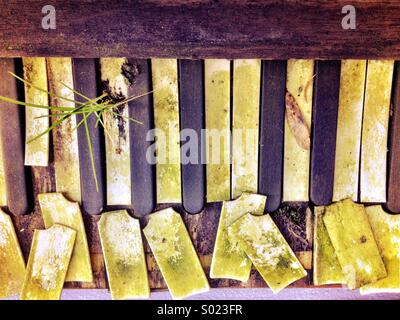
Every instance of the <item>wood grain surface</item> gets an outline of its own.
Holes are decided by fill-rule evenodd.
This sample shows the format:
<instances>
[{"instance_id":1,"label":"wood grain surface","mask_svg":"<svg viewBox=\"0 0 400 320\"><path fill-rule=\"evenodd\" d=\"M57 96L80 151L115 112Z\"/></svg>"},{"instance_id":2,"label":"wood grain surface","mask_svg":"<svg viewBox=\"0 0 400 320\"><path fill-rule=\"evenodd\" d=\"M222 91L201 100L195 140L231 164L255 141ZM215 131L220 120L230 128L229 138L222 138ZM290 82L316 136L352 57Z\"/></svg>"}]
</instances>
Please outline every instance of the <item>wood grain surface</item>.
<instances>
[{"instance_id":1,"label":"wood grain surface","mask_svg":"<svg viewBox=\"0 0 400 320\"><path fill-rule=\"evenodd\" d=\"M302 1L288 0L284 1L220 0L213 1L209 0L108 1L104 0L72 1L55 0L51 1L56 11L56 30L46 30L41 28L42 19L45 15L40 11L49 1L39 0L24 1L20 0L3 1L0 13L0 56L67 56L80 57L125 56L140 58L159 57L190 58L272 58L276 59L299 58L400 58L400 23L400 3L396 0L381 1L365 0L358 0L350 2L356 8L356 30L346 30L342 28L342 7L349 4L346 0L332 1Z\"/></svg>"}]
</instances>

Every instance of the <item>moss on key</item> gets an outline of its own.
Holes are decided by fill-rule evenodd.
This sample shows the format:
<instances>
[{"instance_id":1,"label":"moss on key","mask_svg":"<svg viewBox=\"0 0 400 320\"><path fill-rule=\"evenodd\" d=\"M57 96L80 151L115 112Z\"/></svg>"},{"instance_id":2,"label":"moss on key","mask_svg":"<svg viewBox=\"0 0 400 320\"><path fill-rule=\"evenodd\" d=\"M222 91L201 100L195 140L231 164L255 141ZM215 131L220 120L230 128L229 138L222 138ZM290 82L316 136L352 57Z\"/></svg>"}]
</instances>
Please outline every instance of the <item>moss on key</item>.
<instances>
[{"instance_id":1,"label":"moss on key","mask_svg":"<svg viewBox=\"0 0 400 320\"><path fill-rule=\"evenodd\" d=\"M207 201L210 202L228 200L230 199L230 106L230 60L221 60L207 59L205 62L205 99L207 140L207 153L208 163L206 167L207 173Z\"/></svg>"},{"instance_id":2,"label":"moss on key","mask_svg":"<svg viewBox=\"0 0 400 320\"><path fill-rule=\"evenodd\" d=\"M275 224L269 215L259 216L255 216L251 214L246 214L235 222L229 228L231 236L238 242L241 248L249 258L273 292L276 293L291 283L306 276L307 274Z\"/></svg>"},{"instance_id":3,"label":"moss on key","mask_svg":"<svg viewBox=\"0 0 400 320\"><path fill-rule=\"evenodd\" d=\"M366 70L366 60L343 60L341 63L341 70L338 111L338 119L336 143L333 200L335 201L342 200L346 198L357 200L358 194L359 166L363 107L364 103L364 90Z\"/></svg>"},{"instance_id":4,"label":"moss on key","mask_svg":"<svg viewBox=\"0 0 400 320\"><path fill-rule=\"evenodd\" d=\"M255 194L243 193L237 200L226 202L224 202L221 212L213 255L211 264L210 273L210 278L224 278L233 279L241 281L247 281L249 277L251 269L251 263L244 251L239 245L237 240L230 234L229 226L242 216L250 212L257 215L261 215L264 211L265 204L266 200L265 196Z\"/></svg>"},{"instance_id":5,"label":"moss on key","mask_svg":"<svg viewBox=\"0 0 400 320\"><path fill-rule=\"evenodd\" d=\"M21 251L11 218L0 209L0 283L0 298L10 297L20 293L25 275L25 265L24 258Z\"/></svg>"},{"instance_id":6,"label":"moss on key","mask_svg":"<svg viewBox=\"0 0 400 320\"><path fill-rule=\"evenodd\" d=\"M78 203L69 202L61 193L49 193L47 194L39 194L38 199L46 229L49 228L55 224L60 224L74 229L77 233L73 252L65 281L74 281L89 282L93 281L93 277L89 250L86 233L80 208Z\"/></svg>"},{"instance_id":7,"label":"moss on key","mask_svg":"<svg viewBox=\"0 0 400 320\"><path fill-rule=\"evenodd\" d=\"M370 224L387 272L387 277L367 285L363 286L360 290L361 294L366 294L382 292L400 292L400 215L392 215L385 212L379 204L375 206L366 207L366 213Z\"/></svg>"},{"instance_id":8,"label":"moss on key","mask_svg":"<svg viewBox=\"0 0 400 320\"><path fill-rule=\"evenodd\" d=\"M315 285L336 284L345 283L341 267L340 265L333 246L331 242L323 221L323 215L325 211L324 207L316 207L314 210L314 233L313 276L313 282Z\"/></svg>"},{"instance_id":9,"label":"moss on key","mask_svg":"<svg viewBox=\"0 0 400 320\"><path fill-rule=\"evenodd\" d=\"M155 127L165 139L161 137L157 137L156 147L157 157L156 171L157 181L157 199L158 203L173 203L181 201L180 143L179 122L179 107L177 69L177 60L173 59L152 59L152 73L154 93L153 92L154 102L154 115Z\"/></svg>"},{"instance_id":10,"label":"moss on key","mask_svg":"<svg viewBox=\"0 0 400 320\"><path fill-rule=\"evenodd\" d=\"M261 60L256 59L248 60L234 60L233 101L233 139L232 143L234 147L232 153L232 197L237 197L243 192L256 192L258 184L258 139L259 117Z\"/></svg>"},{"instance_id":11,"label":"moss on key","mask_svg":"<svg viewBox=\"0 0 400 320\"><path fill-rule=\"evenodd\" d=\"M106 265L106 269L111 293L113 299L144 298L149 297L150 293L143 245L139 221L129 216L125 210L103 213L98 225L100 237Z\"/></svg>"},{"instance_id":12,"label":"moss on key","mask_svg":"<svg viewBox=\"0 0 400 320\"><path fill-rule=\"evenodd\" d=\"M209 285L197 255L183 221L180 215L171 208L167 208L150 215L148 224L143 230L144 233L171 294L174 299L181 299L194 294L204 292L209 290Z\"/></svg>"},{"instance_id":13,"label":"moss on key","mask_svg":"<svg viewBox=\"0 0 400 320\"><path fill-rule=\"evenodd\" d=\"M34 166L47 166L49 158L49 134L46 134L37 139L30 141L38 136L47 130L49 126L49 118L45 116L49 115L49 110L44 108L38 108L26 107L25 111L26 133L25 158L25 165ZM36 87L47 91L48 86L47 75L46 62L45 58L28 58L23 58L24 74L24 79L33 85L25 84L25 102L37 105L48 106L48 94L35 88Z\"/></svg>"},{"instance_id":14,"label":"moss on key","mask_svg":"<svg viewBox=\"0 0 400 320\"><path fill-rule=\"evenodd\" d=\"M357 204L349 199L326 206L323 220L340 264L348 287L354 289L369 283L374 282L387 276L387 273L376 243L363 205Z\"/></svg>"}]
</instances>

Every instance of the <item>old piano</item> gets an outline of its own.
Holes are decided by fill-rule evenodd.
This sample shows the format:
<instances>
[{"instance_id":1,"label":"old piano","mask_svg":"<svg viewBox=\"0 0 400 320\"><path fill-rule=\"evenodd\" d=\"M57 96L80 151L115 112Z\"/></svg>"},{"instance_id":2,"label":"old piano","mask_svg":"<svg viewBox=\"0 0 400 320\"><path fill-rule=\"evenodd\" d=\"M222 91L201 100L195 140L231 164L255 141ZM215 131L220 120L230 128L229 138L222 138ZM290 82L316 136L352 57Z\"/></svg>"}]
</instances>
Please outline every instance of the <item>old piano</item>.
<instances>
[{"instance_id":1,"label":"old piano","mask_svg":"<svg viewBox=\"0 0 400 320\"><path fill-rule=\"evenodd\" d=\"M346 29L342 25L344 1L51 1L55 10L56 28L41 28L43 1L21 2L16 0L3 4L0 12L0 95L34 105L66 107L107 94L115 102L122 102L103 128L94 114L87 118L88 128L82 125L73 130L86 114L72 115L69 120L31 143L26 142L47 128L50 115L59 109L49 111L0 101L0 205L11 216L23 254L27 261L35 229L45 229L37 195L42 193L62 192L68 200L81 203L94 280L90 282L65 282L65 288L107 288L107 278L97 224L103 212L123 208L140 220L142 227L147 223L149 213L171 206L181 214L205 272L208 277L222 202L236 198L244 191L268 196L265 212L269 213L309 275L293 284L293 287L313 287L313 213L320 207L347 198L366 205L380 204L388 214L400 214L400 3L398 1L354 1L356 29ZM266 287L264 281L254 269L247 283L227 279L208 279L211 287ZM166 285L147 243L144 243L151 289L165 289ZM205 128L223 132L218 138L224 142L213 149L213 142L206 144L203 138ZM163 164L149 161L149 153L155 142L167 159ZM227 161L218 164L209 160L213 153L225 151ZM232 132L249 132L250 148L238 153L245 137ZM162 138L150 132L166 131L167 140L174 140L161 150ZM21 79L48 91L41 92ZM38 117L42 120L36 129L33 124ZM50 116L50 124L58 118ZM90 131L90 142L85 134Z\"/></svg>"}]
</instances>

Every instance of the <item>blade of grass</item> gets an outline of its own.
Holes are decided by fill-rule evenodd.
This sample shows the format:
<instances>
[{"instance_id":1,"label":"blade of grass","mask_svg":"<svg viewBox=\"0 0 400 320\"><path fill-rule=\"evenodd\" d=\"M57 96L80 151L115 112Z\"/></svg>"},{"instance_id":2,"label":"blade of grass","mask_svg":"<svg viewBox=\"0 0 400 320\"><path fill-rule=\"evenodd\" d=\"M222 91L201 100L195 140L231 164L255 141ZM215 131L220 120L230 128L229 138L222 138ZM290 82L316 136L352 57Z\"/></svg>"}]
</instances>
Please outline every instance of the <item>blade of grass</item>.
<instances>
[{"instance_id":1,"label":"blade of grass","mask_svg":"<svg viewBox=\"0 0 400 320\"><path fill-rule=\"evenodd\" d=\"M84 123L85 129L89 152L91 164L93 172L94 179L96 187L96 191L99 192L99 188L97 175L96 168L95 166L93 153L92 146L89 129L87 121L87 117L85 118L84 119Z\"/></svg>"},{"instance_id":2,"label":"blade of grass","mask_svg":"<svg viewBox=\"0 0 400 320\"><path fill-rule=\"evenodd\" d=\"M56 121L47 129L38 135L31 139L27 141L27 143L31 143L31 142L35 141L41 137L47 134L52 130L58 126L65 120L63 116L62 118Z\"/></svg>"},{"instance_id":3,"label":"blade of grass","mask_svg":"<svg viewBox=\"0 0 400 320\"><path fill-rule=\"evenodd\" d=\"M50 96L55 97L59 99L61 99L65 101L72 102L80 105L84 103L67 98L53 93L41 88L34 85L28 81L9 71L9 75L10 74L17 79L25 84L26 84L39 91L46 93Z\"/></svg>"},{"instance_id":4,"label":"blade of grass","mask_svg":"<svg viewBox=\"0 0 400 320\"><path fill-rule=\"evenodd\" d=\"M65 107L49 106L33 104L20 101L10 98L2 96L0 96L0 100L4 101L5 102L15 104L21 106L36 108L53 110L66 111L72 111L76 108L70 107Z\"/></svg>"}]
</instances>

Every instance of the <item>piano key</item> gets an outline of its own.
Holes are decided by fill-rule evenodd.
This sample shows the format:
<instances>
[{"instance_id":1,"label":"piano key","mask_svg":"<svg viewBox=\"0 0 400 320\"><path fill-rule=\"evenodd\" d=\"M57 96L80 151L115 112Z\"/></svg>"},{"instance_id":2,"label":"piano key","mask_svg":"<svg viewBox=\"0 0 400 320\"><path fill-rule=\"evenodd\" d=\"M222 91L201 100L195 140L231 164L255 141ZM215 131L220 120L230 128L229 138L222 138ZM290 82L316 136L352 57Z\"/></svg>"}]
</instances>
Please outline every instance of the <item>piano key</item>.
<instances>
[{"instance_id":1,"label":"piano key","mask_svg":"<svg viewBox=\"0 0 400 320\"><path fill-rule=\"evenodd\" d=\"M181 195L181 179L180 156L179 110L178 83L178 67L177 60L173 59L152 59L152 71L154 106L154 116L156 132L156 138L157 160L156 168L157 186L157 203L180 203L182 198Z\"/></svg>"},{"instance_id":2,"label":"piano key","mask_svg":"<svg viewBox=\"0 0 400 320\"><path fill-rule=\"evenodd\" d=\"M233 83L233 111L232 134L232 198L236 198L243 192L257 193L258 185L258 147L260 108L261 61L257 59L247 60L239 60L234 60Z\"/></svg>"},{"instance_id":3,"label":"piano key","mask_svg":"<svg viewBox=\"0 0 400 320\"><path fill-rule=\"evenodd\" d=\"M25 262L18 240L11 217L0 209L0 246L1 250L0 259L0 299L14 296L20 293L24 279L26 270L25 269Z\"/></svg>"},{"instance_id":4,"label":"piano key","mask_svg":"<svg viewBox=\"0 0 400 320\"><path fill-rule=\"evenodd\" d=\"M313 136L311 158L310 199L314 204L320 206L330 204L332 200L335 156L336 136L338 109L340 74L340 69L341 65L339 60L333 60L329 61L320 61L316 62L313 109Z\"/></svg>"},{"instance_id":5,"label":"piano key","mask_svg":"<svg viewBox=\"0 0 400 320\"><path fill-rule=\"evenodd\" d=\"M105 146L106 154L107 205L131 205L132 202L130 152L130 126L128 104L119 105L117 112L118 116L109 112L104 115ZM108 93L110 98L116 103L120 102L124 99L128 98L128 90L129 82L123 73L123 67L127 62L127 58L100 58L101 72L101 78L104 87L104 91Z\"/></svg>"},{"instance_id":6,"label":"piano key","mask_svg":"<svg viewBox=\"0 0 400 320\"><path fill-rule=\"evenodd\" d=\"M207 202L214 202L230 200L231 186L231 181L230 151L231 145L230 122L230 100L231 94L230 69L230 61L221 59L205 59L205 104L206 126L206 173L206 192Z\"/></svg>"},{"instance_id":7,"label":"piano key","mask_svg":"<svg viewBox=\"0 0 400 320\"><path fill-rule=\"evenodd\" d=\"M232 224L228 229L230 235L247 256L273 293L277 293L290 284L308 275L302 265L269 214L258 216L247 213Z\"/></svg>"},{"instance_id":8,"label":"piano key","mask_svg":"<svg viewBox=\"0 0 400 320\"><path fill-rule=\"evenodd\" d=\"M325 207L325 212L323 216L323 221L343 272L344 279L349 289L355 289L361 286L378 280L387 276L384 264L380 255L365 209L363 205L354 203L349 198L340 202L335 203Z\"/></svg>"},{"instance_id":9,"label":"piano key","mask_svg":"<svg viewBox=\"0 0 400 320\"><path fill-rule=\"evenodd\" d=\"M290 127L288 121L288 111L286 107L284 157L283 201L309 201L309 169L310 159L309 136L295 136ZM302 129L304 134L306 128L310 133L311 123L313 88L313 78L314 64L313 60L288 60L287 67L287 91L296 102L300 110L303 119L299 121L298 126L305 126Z\"/></svg>"},{"instance_id":10,"label":"piano key","mask_svg":"<svg viewBox=\"0 0 400 320\"><path fill-rule=\"evenodd\" d=\"M107 276L111 295L113 299L118 299L149 298L150 291L144 251L141 230L139 220L130 217L126 210L115 211L103 213L98 224L99 233L106 266Z\"/></svg>"},{"instance_id":11,"label":"piano key","mask_svg":"<svg viewBox=\"0 0 400 320\"><path fill-rule=\"evenodd\" d=\"M287 65L286 61L279 61L265 60L263 63L263 75L261 113L260 122L261 120L260 131L260 150L258 187L259 193L267 196L266 211L272 212L278 209L280 205L282 197L284 136L285 106L286 78L286 71Z\"/></svg>"},{"instance_id":12,"label":"piano key","mask_svg":"<svg viewBox=\"0 0 400 320\"><path fill-rule=\"evenodd\" d=\"M171 208L167 208L149 215L149 220L147 226L142 230L155 258L158 266L166 282L173 299L181 299L196 294L209 291L210 287L207 279L188 232L181 216Z\"/></svg>"},{"instance_id":13,"label":"piano key","mask_svg":"<svg viewBox=\"0 0 400 320\"><path fill-rule=\"evenodd\" d=\"M53 129L54 162L56 186L57 192L64 193L70 201L81 202L81 183L79 161L78 135L75 129L77 125L76 116L73 115L62 121L62 123ZM74 87L73 80L72 62L71 58L47 58L47 64L49 83L49 92L58 96L51 95L51 105L56 106L70 107L75 108L75 103L64 99L74 99L74 92L67 88L64 84L72 88ZM56 117L51 119L53 124L61 117ZM51 114L56 114L60 111L53 110Z\"/></svg>"},{"instance_id":14,"label":"piano key","mask_svg":"<svg viewBox=\"0 0 400 320\"><path fill-rule=\"evenodd\" d=\"M393 83L392 106L392 116L390 122L389 157L389 162L388 188L387 201L386 205L389 210L395 213L400 213L400 65L397 61L394 75L395 76Z\"/></svg>"},{"instance_id":15,"label":"piano key","mask_svg":"<svg viewBox=\"0 0 400 320\"><path fill-rule=\"evenodd\" d=\"M105 205L104 174L105 165L104 161L103 136L100 128L101 124L96 125L97 121L97 115L93 114L86 118L88 128L90 133L90 141L93 158L93 164L92 166L90 155L90 149L87 138L85 124L81 125L78 130L79 159L81 179L82 205L85 212L91 214L99 214ZM97 64L95 59L75 59L72 60L73 66L75 90L89 98L93 99L99 95L97 84L96 70ZM85 99L77 94L75 94L75 100L81 102L88 102ZM84 118L81 113L76 116L78 123ZM96 180L93 171L93 165L96 172Z\"/></svg>"},{"instance_id":16,"label":"piano key","mask_svg":"<svg viewBox=\"0 0 400 320\"><path fill-rule=\"evenodd\" d=\"M37 137L47 130L49 126L48 109L29 107L25 107L25 114L26 129L25 142L25 165L30 166L48 166L49 160L49 135L48 133L32 141L29 141ZM24 72L24 79L33 85L25 84L25 102L27 103L45 106L48 106L48 94L37 89L35 87L48 91L47 71L45 58L23 58Z\"/></svg>"},{"instance_id":17,"label":"piano key","mask_svg":"<svg viewBox=\"0 0 400 320\"><path fill-rule=\"evenodd\" d=\"M45 227L47 229L51 228L53 225L58 224L68 227L76 231L76 238L73 253L68 267L68 271L64 281L69 282L75 281L84 282L93 282L93 276L87 238L84 224L80 208L78 203L68 201L61 193L48 193L46 194L39 194L38 199Z\"/></svg>"},{"instance_id":18,"label":"piano key","mask_svg":"<svg viewBox=\"0 0 400 320\"><path fill-rule=\"evenodd\" d=\"M146 152L151 144L146 138L147 134L154 126L152 96L150 93L151 89L151 76L149 62L148 60L139 60L129 59L128 62L131 66L136 66L138 73L135 78L133 84L129 88L129 97L140 96L142 97L129 101L129 116L132 118L142 122L142 124L132 123L130 127L131 154L132 194L134 212L136 216L142 216L150 213L154 210L156 203L156 185L155 166L147 161L146 156Z\"/></svg>"},{"instance_id":19,"label":"piano key","mask_svg":"<svg viewBox=\"0 0 400 320\"><path fill-rule=\"evenodd\" d=\"M365 82L366 72L366 60L343 60L341 63L341 70L339 96L338 117L337 124L334 178L333 201L337 201L349 198L357 202L358 196L360 158L361 136L364 99Z\"/></svg>"},{"instance_id":20,"label":"piano key","mask_svg":"<svg viewBox=\"0 0 400 320\"><path fill-rule=\"evenodd\" d=\"M6 185L4 165L4 157L2 147L2 138L0 133L0 207L6 206L7 205L6 190Z\"/></svg>"},{"instance_id":21,"label":"piano key","mask_svg":"<svg viewBox=\"0 0 400 320\"><path fill-rule=\"evenodd\" d=\"M391 215L384 211L380 205L367 206L365 209L368 220L381 255L387 272L387 277L384 278L376 282L370 283L360 288L360 295L386 292L388 293L400 292L400 247L398 244L398 240L400 236L400 215Z\"/></svg>"},{"instance_id":22,"label":"piano key","mask_svg":"<svg viewBox=\"0 0 400 320\"><path fill-rule=\"evenodd\" d=\"M182 200L184 209L191 214L199 213L203 209L205 201L205 166L202 162L201 155L203 153L201 141L201 137L205 119L204 115L205 111L204 106L204 79L203 62L200 60L179 60L180 95L181 141L182 139L181 156L182 162L181 166L182 182ZM197 148L194 155L192 149L185 149L186 144L184 143L190 139L188 146L192 144ZM194 130L186 135L185 129ZM196 144L192 143L196 140Z\"/></svg>"},{"instance_id":23,"label":"piano key","mask_svg":"<svg viewBox=\"0 0 400 320\"><path fill-rule=\"evenodd\" d=\"M3 163L4 166L7 204L8 210L15 215L21 215L29 213L32 208L31 187L31 172L30 168L24 166L24 127L23 108L17 106L9 103L5 103L0 101L0 127L2 139ZM22 86L18 88L19 82L11 75L7 72L16 72L16 61L12 59L0 59L0 95L14 100L23 101L23 97L18 94L23 91Z\"/></svg>"},{"instance_id":24,"label":"piano key","mask_svg":"<svg viewBox=\"0 0 400 320\"><path fill-rule=\"evenodd\" d=\"M34 233L24 281L20 296L20 300L59 300L60 298L75 242L76 231L65 226L54 224L51 228L44 230L35 230Z\"/></svg>"},{"instance_id":25,"label":"piano key","mask_svg":"<svg viewBox=\"0 0 400 320\"><path fill-rule=\"evenodd\" d=\"M375 60L368 60L363 118L361 150L360 202L386 202L386 181L387 149L388 123L389 118L392 81L394 61L389 60L383 61Z\"/></svg>"},{"instance_id":26,"label":"piano key","mask_svg":"<svg viewBox=\"0 0 400 320\"><path fill-rule=\"evenodd\" d=\"M345 284L343 273L336 254L323 221L323 216L325 212L325 207L322 206L318 207L314 207L314 223L313 230L314 234L313 239L313 284L316 286L331 284Z\"/></svg>"},{"instance_id":27,"label":"piano key","mask_svg":"<svg viewBox=\"0 0 400 320\"><path fill-rule=\"evenodd\" d=\"M246 193L242 193L237 199L230 201L224 201L221 210L212 258L210 269L210 277L214 279L218 278L227 279L231 279L246 282L249 278L252 264L248 257L240 247L238 247L237 242L233 241L228 232L228 227L244 215L248 213L255 215L262 215L264 211L267 198L262 195Z\"/></svg>"}]
</instances>

